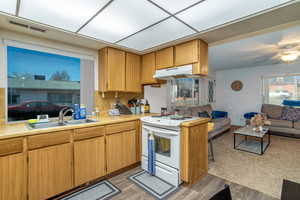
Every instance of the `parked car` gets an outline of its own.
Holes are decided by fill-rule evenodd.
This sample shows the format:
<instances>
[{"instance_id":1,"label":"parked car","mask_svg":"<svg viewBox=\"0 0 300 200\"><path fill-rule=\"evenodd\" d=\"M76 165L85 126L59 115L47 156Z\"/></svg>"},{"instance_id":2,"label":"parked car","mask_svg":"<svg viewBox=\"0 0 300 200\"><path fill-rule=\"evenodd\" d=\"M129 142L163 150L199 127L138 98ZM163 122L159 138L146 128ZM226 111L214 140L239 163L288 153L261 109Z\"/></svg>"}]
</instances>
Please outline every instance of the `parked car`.
<instances>
[{"instance_id":1,"label":"parked car","mask_svg":"<svg viewBox=\"0 0 300 200\"><path fill-rule=\"evenodd\" d=\"M286 90L277 90L274 92L270 92L269 95L270 97L274 97L277 98L275 97L285 98L289 98L291 96L290 92L289 92Z\"/></svg>"},{"instance_id":2,"label":"parked car","mask_svg":"<svg viewBox=\"0 0 300 200\"><path fill-rule=\"evenodd\" d=\"M36 118L38 114L39 115L42 114L48 114L50 118L51 117L58 117L60 110L66 107L70 108L68 107L70 106L65 106L57 105L47 101L27 101L18 105L8 106L8 118L12 118L15 120L19 120L24 119L22 120ZM72 113L68 113L69 116Z\"/></svg>"}]
</instances>

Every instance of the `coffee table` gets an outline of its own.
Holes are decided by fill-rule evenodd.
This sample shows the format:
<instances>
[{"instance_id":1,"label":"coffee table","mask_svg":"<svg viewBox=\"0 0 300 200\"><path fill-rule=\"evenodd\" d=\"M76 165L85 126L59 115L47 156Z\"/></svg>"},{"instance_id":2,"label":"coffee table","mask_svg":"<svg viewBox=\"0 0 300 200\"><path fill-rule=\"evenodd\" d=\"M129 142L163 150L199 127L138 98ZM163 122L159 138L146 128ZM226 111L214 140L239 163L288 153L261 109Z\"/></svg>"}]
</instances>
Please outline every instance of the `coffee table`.
<instances>
[{"instance_id":1,"label":"coffee table","mask_svg":"<svg viewBox=\"0 0 300 200\"><path fill-rule=\"evenodd\" d=\"M264 129L260 132L256 132L254 131L252 126L245 126L233 132L234 140L234 149L235 149L252 153L263 155L266 150L270 144L270 134L268 133L269 129L267 128L262 128ZM236 136L242 136L240 140L238 142ZM265 141L264 137L267 135L269 140Z\"/></svg>"}]
</instances>

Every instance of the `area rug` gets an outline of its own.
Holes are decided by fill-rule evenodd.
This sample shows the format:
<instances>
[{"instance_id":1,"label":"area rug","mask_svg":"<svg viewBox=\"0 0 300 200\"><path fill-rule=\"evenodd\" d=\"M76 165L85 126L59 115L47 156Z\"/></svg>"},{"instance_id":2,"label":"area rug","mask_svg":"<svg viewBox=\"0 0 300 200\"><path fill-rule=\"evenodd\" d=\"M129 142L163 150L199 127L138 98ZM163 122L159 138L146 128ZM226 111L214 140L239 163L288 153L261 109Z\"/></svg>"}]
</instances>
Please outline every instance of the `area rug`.
<instances>
[{"instance_id":1,"label":"area rug","mask_svg":"<svg viewBox=\"0 0 300 200\"><path fill-rule=\"evenodd\" d=\"M233 149L233 137L231 131L214 140L213 141L215 157L215 162L209 162L209 174L211 174L235 183L254 189L274 197L280 199L283 179L289 180L300 183L300 139L289 138L277 136L271 136L271 143L264 155L258 155Z\"/></svg>"},{"instance_id":2,"label":"area rug","mask_svg":"<svg viewBox=\"0 0 300 200\"><path fill-rule=\"evenodd\" d=\"M62 198L62 200L103 200L108 199L117 194L120 193L120 190L108 181L106 180L100 182L90 186L89 187L79 191L67 196L67 197Z\"/></svg>"},{"instance_id":3,"label":"area rug","mask_svg":"<svg viewBox=\"0 0 300 200\"><path fill-rule=\"evenodd\" d=\"M155 176L150 175L145 171L143 170L129 177L128 178L141 188L143 189L153 196L158 199L164 199L172 194L174 194L175 191L177 191L178 187L176 187L165 181Z\"/></svg>"}]
</instances>

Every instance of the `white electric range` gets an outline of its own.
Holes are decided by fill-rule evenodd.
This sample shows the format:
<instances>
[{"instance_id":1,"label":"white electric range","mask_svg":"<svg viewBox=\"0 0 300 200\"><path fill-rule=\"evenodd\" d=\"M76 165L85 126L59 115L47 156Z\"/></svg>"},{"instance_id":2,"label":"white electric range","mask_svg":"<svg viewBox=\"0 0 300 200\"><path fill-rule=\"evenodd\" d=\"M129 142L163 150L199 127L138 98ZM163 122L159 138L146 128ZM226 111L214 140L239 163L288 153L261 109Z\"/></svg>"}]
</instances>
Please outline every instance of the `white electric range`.
<instances>
[{"instance_id":1,"label":"white electric range","mask_svg":"<svg viewBox=\"0 0 300 200\"><path fill-rule=\"evenodd\" d=\"M170 116L164 117L151 116L153 117L145 117L141 118L142 124L142 168L147 171L148 169L148 139L150 134L154 134L155 152L155 166L156 176L159 177L177 187L181 183L180 176L180 126L182 122L194 120L199 118L180 118L174 119Z\"/></svg>"}]
</instances>

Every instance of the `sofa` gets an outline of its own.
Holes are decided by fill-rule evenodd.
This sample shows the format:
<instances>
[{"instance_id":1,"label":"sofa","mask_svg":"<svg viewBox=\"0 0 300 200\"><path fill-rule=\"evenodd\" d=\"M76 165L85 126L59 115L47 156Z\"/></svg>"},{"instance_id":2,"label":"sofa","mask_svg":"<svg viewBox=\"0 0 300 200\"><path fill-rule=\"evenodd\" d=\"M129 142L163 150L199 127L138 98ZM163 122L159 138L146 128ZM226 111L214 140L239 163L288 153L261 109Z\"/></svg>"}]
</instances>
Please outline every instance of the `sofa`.
<instances>
[{"instance_id":1,"label":"sofa","mask_svg":"<svg viewBox=\"0 0 300 200\"><path fill-rule=\"evenodd\" d=\"M210 138L208 139L213 138L230 129L231 127L231 121L229 117L228 118L228 113L223 111L219 111L213 110L211 105L207 104L202 106L190 107L187 109L180 110L179 114L187 116L199 117L203 117L210 118L214 125L212 130L208 132L208 136Z\"/></svg>"},{"instance_id":2,"label":"sofa","mask_svg":"<svg viewBox=\"0 0 300 200\"><path fill-rule=\"evenodd\" d=\"M289 107L285 106L276 105L268 104L263 104L261 108L261 113L264 113L267 117L267 118L271 123L271 124L267 126L272 134L284 136L288 136L300 138L300 120L295 121L293 120L288 120L284 119L283 115L284 111L285 113ZM300 108L293 108L298 110L299 111L296 110L296 116L298 112L299 115L300 115ZM297 117L300 119L300 116Z\"/></svg>"}]
</instances>

